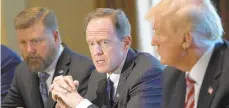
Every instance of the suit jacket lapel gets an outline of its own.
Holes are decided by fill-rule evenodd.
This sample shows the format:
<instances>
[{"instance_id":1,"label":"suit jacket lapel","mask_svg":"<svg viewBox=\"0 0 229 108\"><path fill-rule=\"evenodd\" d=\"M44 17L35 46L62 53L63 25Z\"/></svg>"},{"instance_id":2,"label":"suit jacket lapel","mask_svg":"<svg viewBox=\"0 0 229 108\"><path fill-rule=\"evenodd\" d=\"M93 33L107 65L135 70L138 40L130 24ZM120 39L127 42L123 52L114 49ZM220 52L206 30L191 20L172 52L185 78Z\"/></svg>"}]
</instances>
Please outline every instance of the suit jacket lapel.
<instances>
[{"instance_id":1,"label":"suit jacket lapel","mask_svg":"<svg viewBox=\"0 0 229 108\"><path fill-rule=\"evenodd\" d=\"M179 85L177 89L175 95L174 93L175 96L174 97L178 98L176 99L178 104L177 105L179 106L173 108L180 108L184 107L185 99L185 95L182 94L186 94L186 85L185 76L182 72L183 76L182 74L179 78L181 82L178 82L178 86Z\"/></svg>"},{"instance_id":2,"label":"suit jacket lapel","mask_svg":"<svg viewBox=\"0 0 229 108\"><path fill-rule=\"evenodd\" d=\"M223 45L222 43L218 43L215 45L215 49L210 60L206 73L204 77L204 78L201 89L200 90L198 102L198 108L209 108L211 102L218 88L219 83L221 74L222 73L222 69L223 55L224 54L222 50Z\"/></svg>"},{"instance_id":3,"label":"suit jacket lapel","mask_svg":"<svg viewBox=\"0 0 229 108\"><path fill-rule=\"evenodd\" d=\"M44 107L43 104L42 98L40 94L39 87L39 80L38 76L36 72L29 72L32 74L28 74L32 76L28 78L32 78L27 81L29 81L28 84L29 82L28 86L30 89L28 90L32 90L28 92L30 92L31 101L31 103L32 101L31 106L37 108L42 108Z\"/></svg>"},{"instance_id":4,"label":"suit jacket lapel","mask_svg":"<svg viewBox=\"0 0 229 108\"><path fill-rule=\"evenodd\" d=\"M92 103L101 108L101 107L110 108L110 102L108 101L108 97L106 93L106 87L107 83L106 81L107 77L106 79L106 74L100 73L96 71L94 71L91 76L92 76L89 82L89 86L86 96L85 94L85 98L89 99Z\"/></svg>"},{"instance_id":5,"label":"suit jacket lapel","mask_svg":"<svg viewBox=\"0 0 229 108\"><path fill-rule=\"evenodd\" d=\"M108 107L108 108L112 107L110 106L111 104L108 98L108 96L106 90L107 85L106 76L104 79L100 80L98 84L98 89L99 87L98 92L99 94L96 95L99 96L99 101L103 103L100 103L100 105L103 105L104 107L104 105Z\"/></svg>"},{"instance_id":6,"label":"suit jacket lapel","mask_svg":"<svg viewBox=\"0 0 229 108\"><path fill-rule=\"evenodd\" d=\"M65 47L59 59L58 60L54 74L52 81L56 76L62 75L66 75L68 73L69 69L69 65L71 60L71 55L70 57L71 51L66 47ZM47 105L48 108L52 108L55 107L56 102L54 100L53 102L52 96L50 91L49 94Z\"/></svg>"},{"instance_id":7,"label":"suit jacket lapel","mask_svg":"<svg viewBox=\"0 0 229 108\"><path fill-rule=\"evenodd\" d=\"M122 93L124 88L125 88L125 83L126 85L127 78L131 72L135 64L134 65L134 61L137 55L135 51L133 49L129 49L126 60L121 73L118 85L116 92L116 95L114 97L114 105L113 105L114 107L117 103L119 99L119 97Z\"/></svg>"},{"instance_id":8,"label":"suit jacket lapel","mask_svg":"<svg viewBox=\"0 0 229 108\"><path fill-rule=\"evenodd\" d=\"M170 93L172 94L170 98L171 102L170 100L170 105L166 107L171 108L182 108L186 105L185 104L184 105L185 101L186 87L185 74L186 73L179 71L174 80L178 80L175 82L178 82L174 85L169 85L174 87L169 88ZM173 88L175 89L170 89ZM171 105L173 106L170 106Z\"/></svg>"}]
</instances>

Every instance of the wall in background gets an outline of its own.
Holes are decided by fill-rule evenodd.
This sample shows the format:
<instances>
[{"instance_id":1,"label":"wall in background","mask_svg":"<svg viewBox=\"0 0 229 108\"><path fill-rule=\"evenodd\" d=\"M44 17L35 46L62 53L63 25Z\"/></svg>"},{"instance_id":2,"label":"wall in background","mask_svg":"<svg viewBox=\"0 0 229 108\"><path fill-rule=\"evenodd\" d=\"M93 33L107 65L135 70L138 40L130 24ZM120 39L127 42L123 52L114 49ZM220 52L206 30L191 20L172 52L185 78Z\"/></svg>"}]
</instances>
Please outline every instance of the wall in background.
<instances>
[{"instance_id":1,"label":"wall in background","mask_svg":"<svg viewBox=\"0 0 229 108\"><path fill-rule=\"evenodd\" d=\"M70 0L66 1L62 0L2 0L2 7L3 5L2 12L2 19L1 19L3 23L1 25L2 29L1 38L2 43L8 46L20 54L15 30L13 23L15 18L17 14L25 8L30 7L46 7L51 9L55 12L58 19L59 28L60 34L62 38L62 42L64 43L74 51L87 56L90 57L90 53L87 45L85 40L84 29L84 19L90 11L94 10L95 6L94 0L81 0L83 1L75 0Z\"/></svg>"},{"instance_id":2,"label":"wall in background","mask_svg":"<svg viewBox=\"0 0 229 108\"><path fill-rule=\"evenodd\" d=\"M24 9L26 6L27 8L27 0L1 0L1 23L1 43L4 44L10 48L11 48L17 52L17 53L21 53L19 51L18 43L16 35L16 32L13 25L14 19L18 13Z\"/></svg>"},{"instance_id":3,"label":"wall in background","mask_svg":"<svg viewBox=\"0 0 229 108\"><path fill-rule=\"evenodd\" d=\"M6 34L6 30L5 25L4 16L3 18L1 14L1 44L7 45L8 44Z\"/></svg>"},{"instance_id":4,"label":"wall in background","mask_svg":"<svg viewBox=\"0 0 229 108\"><path fill-rule=\"evenodd\" d=\"M131 47L136 49L139 48L137 37L137 31L138 33L137 28L138 28L136 16L137 16L136 13L137 9L136 4L136 0L95 0L96 2L96 8L107 8L122 9L125 13L128 18L129 21L131 26L131 32L132 42Z\"/></svg>"}]
</instances>

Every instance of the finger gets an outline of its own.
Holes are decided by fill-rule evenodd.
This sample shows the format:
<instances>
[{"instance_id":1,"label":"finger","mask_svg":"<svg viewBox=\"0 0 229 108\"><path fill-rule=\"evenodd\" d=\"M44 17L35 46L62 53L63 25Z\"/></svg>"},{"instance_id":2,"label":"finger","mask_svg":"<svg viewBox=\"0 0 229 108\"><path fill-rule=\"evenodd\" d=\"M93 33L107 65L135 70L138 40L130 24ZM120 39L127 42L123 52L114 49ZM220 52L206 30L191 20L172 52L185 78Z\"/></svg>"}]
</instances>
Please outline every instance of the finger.
<instances>
[{"instance_id":1,"label":"finger","mask_svg":"<svg viewBox=\"0 0 229 108\"><path fill-rule=\"evenodd\" d=\"M61 87L57 86L55 86L52 91L59 92L57 93L67 94L68 91L65 89Z\"/></svg>"},{"instance_id":2,"label":"finger","mask_svg":"<svg viewBox=\"0 0 229 108\"><path fill-rule=\"evenodd\" d=\"M54 90L53 89L53 93L56 94L57 98L56 101L59 102L60 102L60 98L63 102L61 103L65 103L64 99L65 100L68 100L68 95L66 94L61 93Z\"/></svg>"},{"instance_id":3,"label":"finger","mask_svg":"<svg viewBox=\"0 0 229 108\"><path fill-rule=\"evenodd\" d=\"M52 95L52 99L55 101L57 101L58 96L56 95Z\"/></svg>"},{"instance_id":4,"label":"finger","mask_svg":"<svg viewBox=\"0 0 229 108\"><path fill-rule=\"evenodd\" d=\"M72 89L70 85L64 80L66 79L61 79L55 82L55 84L56 82L58 86L63 88L69 91L69 93Z\"/></svg>"},{"instance_id":5,"label":"finger","mask_svg":"<svg viewBox=\"0 0 229 108\"><path fill-rule=\"evenodd\" d=\"M76 91L78 89L79 85L79 81L75 80L73 82L74 87L75 85Z\"/></svg>"},{"instance_id":6,"label":"finger","mask_svg":"<svg viewBox=\"0 0 229 108\"><path fill-rule=\"evenodd\" d=\"M52 91L51 93L52 95L52 99L55 101L57 101L58 95L56 91Z\"/></svg>"},{"instance_id":7,"label":"finger","mask_svg":"<svg viewBox=\"0 0 229 108\"><path fill-rule=\"evenodd\" d=\"M59 99L58 97L57 102L60 107L61 108L67 108L68 107L66 103L65 105L65 103L60 97Z\"/></svg>"},{"instance_id":8,"label":"finger","mask_svg":"<svg viewBox=\"0 0 229 108\"><path fill-rule=\"evenodd\" d=\"M62 95L60 94L63 94L59 92L54 89L52 92L52 94L55 96L56 102L59 97L60 99Z\"/></svg>"},{"instance_id":9,"label":"finger","mask_svg":"<svg viewBox=\"0 0 229 108\"><path fill-rule=\"evenodd\" d=\"M64 76L65 81L67 82L69 86L71 86L72 89L75 89L75 85L73 84L73 80L72 76Z\"/></svg>"},{"instance_id":10,"label":"finger","mask_svg":"<svg viewBox=\"0 0 229 108\"><path fill-rule=\"evenodd\" d=\"M58 96L57 95L53 95L52 93L52 99L55 101L57 101Z\"/></svg>"},{"instance_id":11,"label":"finger","mask_svg":"<svg viewBox=\"0 0 229 108\"><path fill-rule=\"evenodd\" d=\"M50 93L54 88L56 86L58 86L56 82L53 82L50 87L49 89Z\"/></svg>"},{"instance_id":12,"label":"finger","mask_svg":"<svg viewBox=\"0 0 229 108\"><path fill-rule=\"evenodd\" d=\"M57 80L63 79L63 75L59 75L61 76L56 76L53 81L54 82L59 81Z\"/></svg>"},{"instance_id":13,"label":"finger","mask_svg":"<svg viewBox=\"0 0 229 108\"><path fill-rule=\"evenodd\" d=\"M56 108L61 108L61 107L58 102L55 107Z\"/></svg>"}]
</instances>

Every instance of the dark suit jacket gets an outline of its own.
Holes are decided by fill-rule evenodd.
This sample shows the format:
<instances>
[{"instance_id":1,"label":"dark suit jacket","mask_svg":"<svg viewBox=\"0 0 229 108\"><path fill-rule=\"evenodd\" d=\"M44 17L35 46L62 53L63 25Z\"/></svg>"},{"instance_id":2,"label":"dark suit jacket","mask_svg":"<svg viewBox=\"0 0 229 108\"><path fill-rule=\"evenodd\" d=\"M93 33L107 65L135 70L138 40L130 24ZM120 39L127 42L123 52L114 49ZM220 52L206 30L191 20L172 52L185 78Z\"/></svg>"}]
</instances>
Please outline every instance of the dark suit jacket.
<instances>
[{"instance_id":1,"label":"dark suit jacket","mask_svg":"<svg viewBox=\"0 0 229 108\"><path fill-rule=\"evenodd\" d=\"M157 60L149 54L147 53L141 53L137 51L130 49L127 56L125 63L120 76L119 83L117 89L116 94L114 97L114 102L113 108L159 108L160 106L162 92L161 87L162 64L161 66L158 60ZM109 108L113 107L109 105L108 98L107 98L105 90L106 86L106 74L97 72L93 72L89 80L89 87L86 96L84 97L88 99L94 104L88 107L91 108L95 108L99 107L105 108Z\"/></svg>"},{"instance_id":2,"label":"dark suit jacket","mask_svg":"<svg viewBox=\"0 0 229 108\"><path fill-rule=\"evenodd\" d=\"M226 105L229 105L229 43L225 41L223 42L225 43L217 43L214 49L214 51L211 57L204 77L201 89L200 90L197 108L226 108ZM186 90L185 77L185 72L182 72L179 70L169 66L165 68L163 75L163 94L164 108L184 108ZM213 94L209 93L209 88L213 88Z\"/></svg>"},{"instance_id":3,"label":"dark suit jacket","mask_svg":"<svg viewBox=\"0 0 229 108\"><path fill-rule=\"evenodd\" d=\"M30 72L25 62L23 62L17 67L14 79L13 80L11 87L8 94L4 100L2 104L2 107L7 107L5 108L11 107L22 106L28 108L44 108L41 96L39 90L39 81L38 74L34 72ZM81 55L77 54L73 52L69 49L65 47L63 52L58 60L54 75L54 77L60 75L71 75L72 77L80 82L80 85L78 89L79 93L84 96L87 90L88 79L89 79L91 73L94 69L94 66L91 60ZM55 106L55 102L53 101L51 97L51 93L50 92L47 104L47 108L52 108Z\"/></svg>"},{"instance_id":4,"label":"dark suit jacket","mask_svg":"<svg viewBox=\"0 0 229 108\"><path fill-rule=\"evenodd\" d=\"M9 87L10 89L10 85L13 79L14 73L17 66L18 65L21 63L21 60L19 56L13 51L7 47L3 45L1 45L1 102L7 94L8 92Z\"/></svg>"}]
</instances>

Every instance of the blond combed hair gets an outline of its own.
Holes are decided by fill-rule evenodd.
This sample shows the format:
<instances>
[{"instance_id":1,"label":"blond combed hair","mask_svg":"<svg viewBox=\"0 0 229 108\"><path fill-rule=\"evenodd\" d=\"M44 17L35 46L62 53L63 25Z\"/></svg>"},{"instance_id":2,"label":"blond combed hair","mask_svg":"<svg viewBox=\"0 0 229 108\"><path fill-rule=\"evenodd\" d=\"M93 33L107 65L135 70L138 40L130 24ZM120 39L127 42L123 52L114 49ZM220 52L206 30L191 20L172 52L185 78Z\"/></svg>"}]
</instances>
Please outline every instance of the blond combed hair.
<instances>
[{"instance_id":1,"label":"blond combed hair","mask_svg":"<svg viewBox=\"0 0 229 108\"><path fill-rule=\"evenodd\" d=\"M146 19L151 22L152 22L156 30L160 31L164 33L174 34L178 35L182 35L189 32L190 33L199 33L200 35L193 38L203 39L207 41L213 41L217 40L223 36L223 29L222 25L221 20L216 11L210 0L161 0L158 4L150 9L146 16Z\"/></svg>"}]
</instances>

